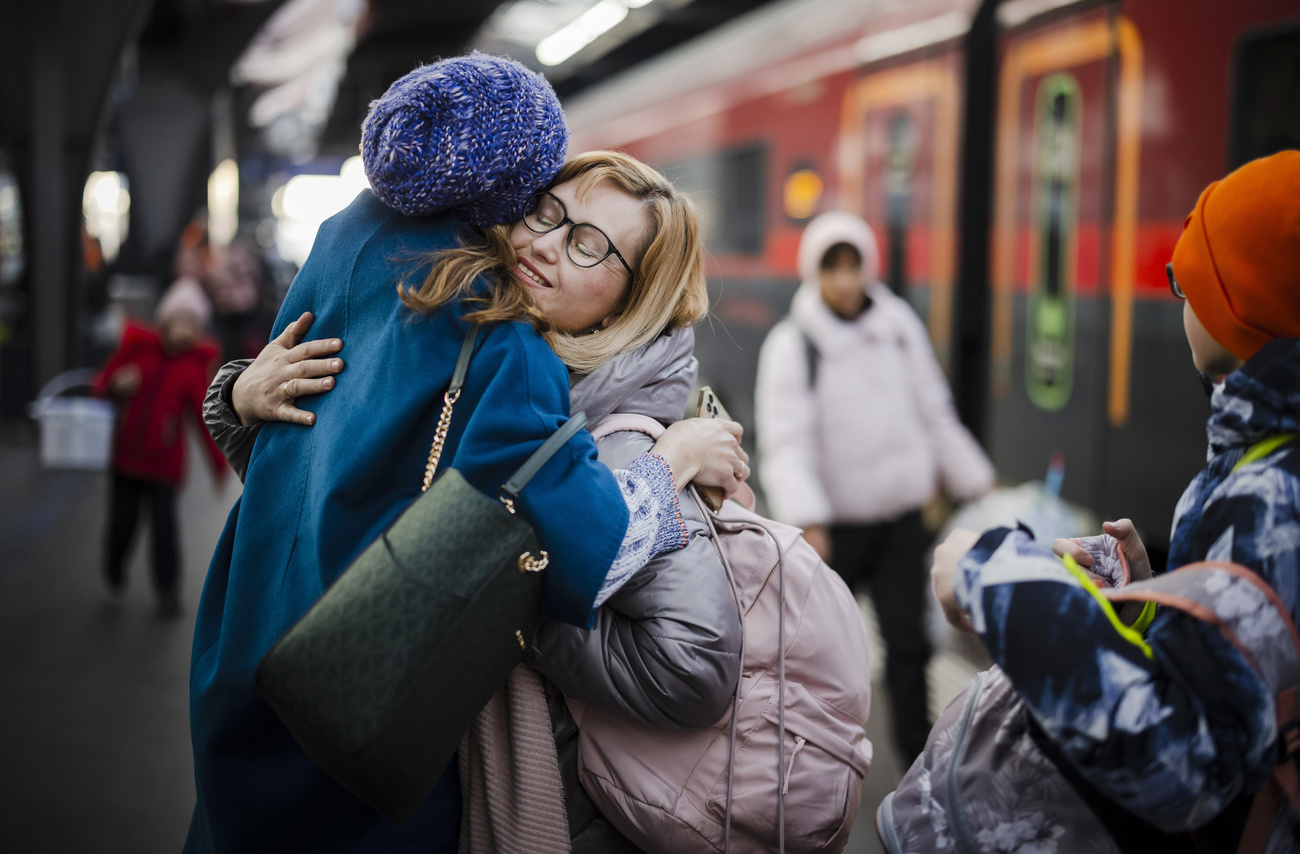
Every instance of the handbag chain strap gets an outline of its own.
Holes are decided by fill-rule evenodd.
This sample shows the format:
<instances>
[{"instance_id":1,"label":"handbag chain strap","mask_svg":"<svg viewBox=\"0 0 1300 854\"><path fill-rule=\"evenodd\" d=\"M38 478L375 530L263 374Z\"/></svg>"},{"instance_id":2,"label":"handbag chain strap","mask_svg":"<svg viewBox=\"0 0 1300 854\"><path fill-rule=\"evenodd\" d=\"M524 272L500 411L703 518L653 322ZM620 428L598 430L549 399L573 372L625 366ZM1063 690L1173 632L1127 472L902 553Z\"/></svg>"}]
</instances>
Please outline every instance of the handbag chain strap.
<instances>
[{"instance_id":1,"label":"handbag chain strap","mask_svg":"<svg viewBox=\"0 0 1300 854\"><path fill-rule=\"evenodd\" d=\"M424 475L421 492L427 491L432 484L449 430L453 407L461 395L474 348L481 329L479 324L470 325L448 388L444 395L444 404L436 429ZM511 515L516 512L514 502L524 487L553 455L587 424L585 412L577 412L535 451L501 488L499 498ZM545 556L542 562L536 569L545 567Z\"/></svg>"},{"instance_id":2,"label":"handbag chain strap","mask_svg":"<svg viewBox=\"0 0 1300 854\"><path fill-rule=\"evenodd\" d=\"M434 436L424 475L421 491L427 491L432 484L441 456L449 428L454 404L460 397L476 341L481 328L477 323L470 326L461 350L448 388L444 395L444 403Z\"/></svg>"}]
</instances>

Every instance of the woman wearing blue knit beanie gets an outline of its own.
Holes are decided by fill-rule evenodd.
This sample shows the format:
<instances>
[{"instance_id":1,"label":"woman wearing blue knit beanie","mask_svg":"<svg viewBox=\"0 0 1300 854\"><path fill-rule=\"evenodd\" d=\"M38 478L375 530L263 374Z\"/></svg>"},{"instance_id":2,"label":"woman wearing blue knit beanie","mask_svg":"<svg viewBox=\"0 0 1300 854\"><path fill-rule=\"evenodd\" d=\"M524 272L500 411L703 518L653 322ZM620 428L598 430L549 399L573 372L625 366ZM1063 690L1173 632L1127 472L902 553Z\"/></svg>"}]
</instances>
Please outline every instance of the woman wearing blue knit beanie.
<instances>
[{"instance_id":1,"label":"woman wearing blue knit beanie","mask_svg":"<svg viewBox=\"0 0 1300 854\"><path fill-rule=\"evenodd\" d=\"M290 289L275 326L282 331L251 367L237 363L218 376L206 404L215 435L246 474L244 494L232 511L209 571L196 624L191 673L191 725L198 800L185 847L186 852L452 852L471 844L460 832L460 779L453 762L414 818L394 827L310 762L254 687L254 671L268 648L309 608L352 559L417 496L444 392L469 323L486 322L441 459L493 498L502 480L570 416L570 382L625 353L636 357L693 324L707 308L697 224L692 207L659 174L620 154L599 153L578 158L560 171L566 136L558 104L544 81L510 61L475 55L416 69L371 106L362 148L373 187L321 227L310 256ZM693 533L683 520L676 491L693 478L734 492L748 471L735 424L693 420L679 423L613 472L599 463L591 434L582 431L538 473L516 502L552 557L542 593L541 617L586 636L605 603L655 556L686 546ZM549 841L531 836L499 850L570 850L563 808ZM334 387L345 340L348 372L334 394L312 396ZM298 345L308 326L324 339Z\"/></svg>"}]
</instances>

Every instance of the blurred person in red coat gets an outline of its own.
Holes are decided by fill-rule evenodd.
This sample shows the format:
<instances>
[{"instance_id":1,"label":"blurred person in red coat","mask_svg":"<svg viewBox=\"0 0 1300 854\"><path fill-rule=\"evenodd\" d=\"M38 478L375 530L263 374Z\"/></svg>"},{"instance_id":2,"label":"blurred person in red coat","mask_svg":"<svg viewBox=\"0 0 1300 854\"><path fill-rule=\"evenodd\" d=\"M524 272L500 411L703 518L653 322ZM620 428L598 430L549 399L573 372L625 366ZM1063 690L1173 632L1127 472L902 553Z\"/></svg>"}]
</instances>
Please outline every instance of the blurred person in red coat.
<instances>
[{"instance_id":1,"label":"blurred person in red coat","mask_svg":"<svg viewBox=\"0 0 1300 854\"><path fill-rule=\"evenodd\" d=\"M220 350L203 334L211 318L211 306L198 281L183 275L166 292L156 311L156 329L130 322L124 331L122 342L93 383L94 394L121 402L115 438L105 574L110 591L119 596L125 585L125 561L137 524L141 503L148 503L153 537L152 566L160 615L174 617L180 614L179 585L179 550L176 526L176 492L184 478L185 440L181 423L187 415L198 429L219 485L224 483L227 465L202 423L202 402Z\"/></svg>"}]
</instances>

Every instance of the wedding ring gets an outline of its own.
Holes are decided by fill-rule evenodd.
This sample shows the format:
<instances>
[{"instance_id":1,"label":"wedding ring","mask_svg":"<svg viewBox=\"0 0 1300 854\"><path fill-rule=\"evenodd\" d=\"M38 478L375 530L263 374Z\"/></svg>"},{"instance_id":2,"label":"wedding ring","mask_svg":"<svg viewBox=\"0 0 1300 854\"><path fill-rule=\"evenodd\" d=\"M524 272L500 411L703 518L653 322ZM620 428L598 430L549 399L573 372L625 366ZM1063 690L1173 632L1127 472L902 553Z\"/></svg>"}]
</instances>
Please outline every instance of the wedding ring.
<instances>
[{"instance_id":1,"label":"wedding ring","mask_svg":"<svg viewBox=\"0 0 1300 854\"><path fill-rule=\"evenodd\" d=\"M295 400L294 396L289 393L289 382L287 381L281 384L281 389L282 393L286 399L286 400L291 401Z\"/></svg>"},{"instance_id":2,"label":"wedding ring","mask_svg":"<svg viewBox=\"0 0 1300 854\"><path fill-rule=\"evenodd\" d=\"M742 480L749 474L749 468L747 464L742 463L742 468L733 472L733 474L737 480Z\"/></svg>"}]
</instances>

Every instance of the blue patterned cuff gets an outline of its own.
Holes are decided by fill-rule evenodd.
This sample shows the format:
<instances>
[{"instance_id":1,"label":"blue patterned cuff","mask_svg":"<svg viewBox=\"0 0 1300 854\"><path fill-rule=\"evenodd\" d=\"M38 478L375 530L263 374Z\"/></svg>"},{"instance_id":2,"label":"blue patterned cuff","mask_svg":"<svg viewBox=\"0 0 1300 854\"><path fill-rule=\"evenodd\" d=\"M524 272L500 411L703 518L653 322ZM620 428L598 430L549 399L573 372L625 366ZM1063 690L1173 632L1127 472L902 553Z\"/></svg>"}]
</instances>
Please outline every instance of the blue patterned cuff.
<instances>
[{"instance_id":1,"label":"blue patterned cuff","mask_svg":"<svg viewBox=\"0 0 1300 854\"><path fill-rule=\"evenodd\" d=\"M594 607L599 607L651 559L658 554L684 547L687 541L687 529L681 516L672 472L666 461L655 455L647 454L635 459L628 468L613 472L628 508L628 526L622 543L595 599Z\"/></svg>"},{"instance_id":2,"label":"blue patterned cuff","mask_svg":"<svg viewBox=\"0 0 1300 854\"><path fill-rule=\"evenodd\" d=\"M659 511L658 520L658 530L654 540L651 557L686 547L689 537L689 532L682 516L673 474L668 462L659 455L647 453L634 460L628 467L628 471L643 478L657 502Z\"/></svg>"}]
</instances>

